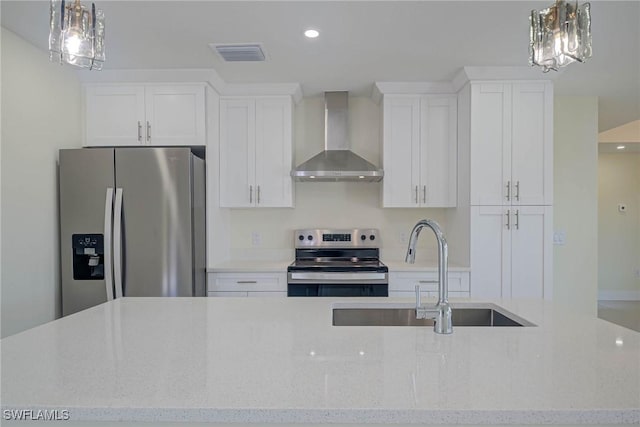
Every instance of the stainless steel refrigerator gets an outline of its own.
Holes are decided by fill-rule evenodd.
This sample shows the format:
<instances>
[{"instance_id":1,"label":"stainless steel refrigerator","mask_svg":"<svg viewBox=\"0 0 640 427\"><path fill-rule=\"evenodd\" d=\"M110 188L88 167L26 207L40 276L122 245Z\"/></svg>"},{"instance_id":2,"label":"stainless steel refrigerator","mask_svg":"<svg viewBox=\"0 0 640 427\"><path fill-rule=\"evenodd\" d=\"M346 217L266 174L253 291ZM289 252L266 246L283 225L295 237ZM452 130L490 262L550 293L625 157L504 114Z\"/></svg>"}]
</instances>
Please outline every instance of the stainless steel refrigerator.
<instances>
[{"instance_id":1,"label":"stainless steel refrigerator","mask_svg":"<svg viewBox=\"0 0 640 427\"><path fill-rule=\"evenodd\" d=\"M205 296L205 177L204 160L193 153L189 147L125 147L121 148L88 148L59 150L60 248L63 315L67 315L121 296Z\"/></svg>"}]
</instances>

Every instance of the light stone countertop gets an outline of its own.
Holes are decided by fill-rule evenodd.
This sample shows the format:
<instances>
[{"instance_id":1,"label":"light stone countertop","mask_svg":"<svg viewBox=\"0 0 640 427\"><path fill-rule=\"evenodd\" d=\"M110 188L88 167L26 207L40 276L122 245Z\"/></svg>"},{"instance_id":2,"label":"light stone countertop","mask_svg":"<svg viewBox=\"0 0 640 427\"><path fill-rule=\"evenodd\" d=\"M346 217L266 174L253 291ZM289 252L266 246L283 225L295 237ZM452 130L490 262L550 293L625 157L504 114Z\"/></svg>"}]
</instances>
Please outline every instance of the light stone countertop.
<instances>
[{"instance_id":1,"label":"light stone countertop","mask_svg":"<svg viewBox=\"0 0 640 427\"><path fill-rule=\"evenodd\" d=\"M240 261L236 260L217 264L212 267L207 269L207 273L243 273L266 272L279 272L286 273L288 267L294 260L276 261ZM438 266L436 261L430 262L417 262L414 264L409 264L399 260L390 261L382 260L383 263L388 266L390 273L401 272L437 272ZM468 272L471 268L456 265L450 263L448 267L450 272Z\"/></svg>"},{"instance_id":2,"label":"light stone countertop","mask_svg":"<svg viewBox=\"0 0 640 427\"><path fill-rule=\"evenodd\" d=\"M293 259L289 260L279 261L232 261L216 264L212 267L207 269L207 273L235 273L272 272L287 273L287 268L293 261Z\"/></svg>"},{"instance_id":3,"label":"light stone countertop","mask_svg":"<svg viewBox=\"0 0 640 427\"><path fill-rule=\"evenodd\" d=\"M438 272L438 266L437 261L425 262L420 262L416 261L413 265L400 260L390 261L392 260L382 260L383 263L388 266L390 273L401 272ZM469 272L471 268L460 266L449 262L448 267L449 272Z\"/></svg>"},{"instance_id":4,"label":"light stone countertop","mask_svg":"<svg viewBox=\"0 0 640 427\"><path fill-rule=\"evenodd\" d=\"M640 424L640 334L593 317L571 314L544 301L495 301L499 305L539 326L518 328L456 327L452 336L436 335L430 327L332 327L332 306L338 302L336 298L121 298L1 340L2 360L2 409L68 409L71 420L98 420L245 423L374 423L472 424ZM338 303L375 304L371 299L342 299Z\"/></svg>"}]
</instances>

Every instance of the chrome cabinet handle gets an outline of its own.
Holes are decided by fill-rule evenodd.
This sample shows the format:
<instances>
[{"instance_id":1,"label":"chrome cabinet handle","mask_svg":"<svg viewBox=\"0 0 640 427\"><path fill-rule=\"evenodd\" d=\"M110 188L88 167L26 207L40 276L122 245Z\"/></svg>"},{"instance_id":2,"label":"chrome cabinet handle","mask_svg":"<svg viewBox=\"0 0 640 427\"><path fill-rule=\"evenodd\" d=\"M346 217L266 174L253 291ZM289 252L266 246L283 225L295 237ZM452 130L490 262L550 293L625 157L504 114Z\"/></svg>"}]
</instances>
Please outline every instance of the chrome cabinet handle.
<instances>
[{"instance_id":1,"label":"chrome cabinet handle","mask_svg":"<svg viewBox=\"0 0 640 427\"><path fill-rule=\"evenodd\" d=\"M439 280L421 280L417 283L424 284L435 283L439 283Z\"/></svg>"},{"instance_id":2,"label":"chrome cabinet handle","mask_svg":"<svg viewBox=\"0 0 640 427\"><path fill-rule=\"evenodd\" d=\"M511 229L510 220L510 210L507 210L506 215L506 227L509 231Z\"/></svg>"},{"instance_id":3,"label":"chrome cabinet handle","mask_svg":"<svg viewBox=\"0 0 640 427\"><path fill-rule=\"evenodd\" d=\"M421 291L420 286L418 283L416 286L415 284L416 303L416 310L420 309L421 307Z\"/></svg>"},{"instance_id":4,"label":"chrome cabinet handle","mask_svg":"<svg viewBox=\"0 0 640 427\"><path fill-rule=\"evenodd\" d=\"M423 188L423 203L426 203L426 185L424 185Z\"/></svg>"},{"instance_id":5,"label":"chrome cabinet handle","mask_svg":"<svg viewBox=\"0 0 640 427\"><path fill-rule=\"evenodd\" d=\"M250 198L250 203L253 203L253 187L254 186L250 185L250 190L249 194Z\"/></svg>"},{"instance_id":6,"label":"chrome cabinet handle","mask_svg":"<svg viewBox=\"0 0 640 427\"><path fill-rule=\"evenodd\" d=\"M109 187L106 191L104 221L104 247L107 248L104 252L104 272L107 300L108 301L114 300L114 287L113 274L111 244L112 240L113 220L113 199L114 193L113 188Z\"/></svg>"},{"instance_id":7,"label":"chrome cabinet handle","mask_svg":"<svg viewBox=\"0 0 640 427\"><path fill-rule=\"evenodd\" d=\"M520 189L519 181L516 181L515 190L515 200L518 201L520 200L520 195L519 197Z\"/></svg>"},{"instance_id":8,"label":"chrome cabinet handle","mask_svg":"<svg viewBox=\"0 0 640 427\"><path fill-rule=\"evenodd\" d=\"M253 280L239 280L235 282L238 284L257 284L257 281Z\"/></svg>"},{"instance_id":9,"label":"chrome cabinet handle","mask_svg":"<svg viewBox=\"0 0 640 427\"><path fill-rule=\"evenodd\" d=\"M142 125L140 121L138 121L137 124L138 134L138 138L137 138L140 143L142 140Z\"/></svg>"},{"instance_id":10,"label":"chrome cabinet handle","mask_svg":"<svg viewBox=\"0 0 640 427\"><path fill-rule=\"evenodd\" d=\"M150 142L151 136L151 126L149 121L146 122L147 132L147 136L146 138L147 142Z\"/></svg>"},{"instance_id":11,"label":"chrome cabinet handle","mask_svg":"<svg viewBox=\"0 0 640 427\"><path fill-rule=\"evenodd\" d=\"M260 187L258 184L257 189L257 203L260 204Z\"/></svg>"},{"instance_id":12,"label":"chrome cabinet handle","mask_svg":"<svg viewBox=\"0 0 640 427\"><path fill-rule=\"evenodd\" d=\"M508 181L506 187L507 191L506 198L507 201L510 201L511 195L511 183L512 182Z\"/></svg>"},{"instance_id":13,"label":"chrome cabinet handle","mask_svg":"<svg viewBox=\"0 0 640 427\"><path fill-rule=\"evenodd\" d=\"M516 210L515 217L515 226L516 230L519 230L519 210Z\"/></svg>"},{"instance_id":14,"label":"chrome cabinet handle","mask_svg":"<svg viewBox=\"0 0 640 427\"><path fill-rule=\"evenodd\" d=\"M416 184L415 189L415 202L416 204L419 203L418 200L418 187Z\"/></svg>"},{"instance_id":15,"label":"chrome cabinet handle","mask_svg":"<svg viewBox=\"0 0 640 427\"><path fill-rule=\"evenodd\" d=\"M114 213L113 222L113 254L114 260L113 265L114 287L114 297L119 298L123 297L123 249L123 235L122 231L123 221L123 188L116 188L115 195Z\"/></svg>"}]
</instances>

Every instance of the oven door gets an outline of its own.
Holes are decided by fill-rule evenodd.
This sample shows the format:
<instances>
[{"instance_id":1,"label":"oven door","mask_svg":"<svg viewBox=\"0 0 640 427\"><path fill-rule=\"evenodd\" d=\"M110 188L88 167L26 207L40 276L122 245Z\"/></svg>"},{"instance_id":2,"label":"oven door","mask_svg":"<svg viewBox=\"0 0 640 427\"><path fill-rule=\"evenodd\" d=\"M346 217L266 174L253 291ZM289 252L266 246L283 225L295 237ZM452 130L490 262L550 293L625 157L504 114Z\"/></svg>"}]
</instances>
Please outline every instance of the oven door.
<instances>
[{"instance_id":1,"label":"oven door","mask_svg":"<svg viewBox=\"0 0 640 427\"><path fill-rule=\"evenodd\" d=\"M388 297L388 274L385 272L303 272L297 271L288 273L288 297Z\"/></svg>"}]
</instances>

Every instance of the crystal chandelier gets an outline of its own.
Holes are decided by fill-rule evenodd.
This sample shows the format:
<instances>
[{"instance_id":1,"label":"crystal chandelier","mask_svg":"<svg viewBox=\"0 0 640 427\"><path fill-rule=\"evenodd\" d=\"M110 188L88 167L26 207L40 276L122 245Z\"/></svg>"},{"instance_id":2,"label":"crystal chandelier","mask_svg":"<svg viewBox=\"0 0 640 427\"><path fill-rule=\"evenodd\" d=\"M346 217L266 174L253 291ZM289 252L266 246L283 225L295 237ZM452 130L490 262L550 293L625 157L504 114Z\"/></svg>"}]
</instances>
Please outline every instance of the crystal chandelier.
<instances>
[{"instance_id":1,"label":"crystal chandelier","mask_svg":"<svg viewBox=\"0 0 640 427\"><path fill-rule=\"evenodd\" d=\"M101 70L105 58L104 43L104 15L102 10L96 10L94 3L89 10L82 5L79 0L51 0L50 7L50 31L49 40L50 60L55 61L93 70Z\"/></svg>"},{"instance_id":2,"label":"crystal chandelier","mask_svg":"<svg viewBox=\"0 0 640 427\"><path fill-rule=\"evenodd\" d=\"M529 49L530 57L529 62L531 66L536 65L542 67L544 72L551 70L557 71L559 67L563 67L575 61L582 62L591 57L592 52L591 41L591 34L590 3L585 3L580 6L576 2L566 2L562 0L557 0L555 4L539 11L532 10L530 18L530 45Z\"/></svg>"}]
</instances>

